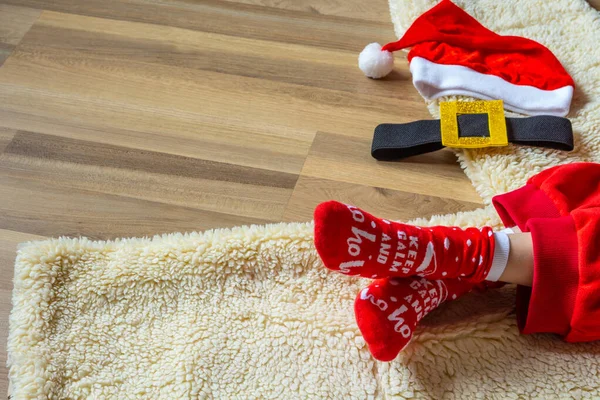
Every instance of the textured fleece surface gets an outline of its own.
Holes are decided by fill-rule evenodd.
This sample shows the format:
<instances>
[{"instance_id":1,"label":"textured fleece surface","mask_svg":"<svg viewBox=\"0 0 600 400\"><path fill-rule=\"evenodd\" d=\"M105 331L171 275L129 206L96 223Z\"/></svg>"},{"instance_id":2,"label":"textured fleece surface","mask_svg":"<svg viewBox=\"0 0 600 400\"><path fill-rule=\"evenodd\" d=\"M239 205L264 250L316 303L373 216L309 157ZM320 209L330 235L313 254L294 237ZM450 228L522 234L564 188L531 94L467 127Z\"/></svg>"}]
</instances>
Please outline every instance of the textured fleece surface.
<instances>
[{"instance_id":1,"label":"textured fleece surface","mask_svg":"<svg viewBox=\"0 0 600 400\"><path fill-rule=\"evenodd\" d=\"M146 239L131 239L114 242L94 242L83 239L59 239L26 244L21 248L17 260L9 342L12 390L15 399L141 398L146 399L220 398L224 399L303 398L508 398L522 396L549 399L561 393L569 397L597 396L599 344L568 344L550 335L519 336L513 314L514 290L508 287L495 293L472 294L442 307L424 320L408 348L391 364L373 361L356 327L352 310L354 296L368 282L330 272L322 266L312 246L312 224L281 224L220 230L185 235L176 234ZM499 224L481 212L434 218L431 223Z\"/></svg>"},{"instance_id":2,"label":"textured fleece surface","mask_svg":"<svg viewBox=\"0 0 600 400\"><path fill-rule=\"evenodd\" d=\"M499 398L596 398L600 395L598 377L600 353L599 343L568 344L551 335L520 336L513 314L514 288L508 287L494 293L472 294L442 307L425 319L407 349L392 363L373 362L355 325L352 309L354 296L367 282L326 271L313 250L311 224L282 224L112 242L94 242L83 239L59 239L22 245L15 267L15 281L8 347L12 392L15 399L76 399L93 398L146 399L217 398L230 399L299 398L384 398L478 399ZM587 160L597 162L600 139L600 60L597 39L600 35L600 16L582 0L555 0L546 2L517 0L493 1L456 2L487 26L503 34L521 34L539 41L554 50L578 84L572 114L578 149L571 155L537 149L519 148L463 153L458 155L471 179L488 204L493 194L519 187L530 175L556 163ZM490 207L476 211L415 221L422 224L501 225ZM391 0L392 17L399 34L422 12L433 5L433 1Z\"/></svg>"}]
</instances>

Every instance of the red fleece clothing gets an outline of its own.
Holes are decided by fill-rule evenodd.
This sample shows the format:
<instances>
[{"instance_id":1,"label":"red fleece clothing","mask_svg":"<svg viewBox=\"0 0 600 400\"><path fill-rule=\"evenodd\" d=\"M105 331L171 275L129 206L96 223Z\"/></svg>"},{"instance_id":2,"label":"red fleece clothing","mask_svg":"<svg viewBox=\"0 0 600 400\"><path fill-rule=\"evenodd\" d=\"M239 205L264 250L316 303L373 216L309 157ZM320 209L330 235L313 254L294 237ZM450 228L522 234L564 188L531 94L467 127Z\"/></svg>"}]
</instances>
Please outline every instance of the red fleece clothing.
<instances>
[{"instance_id":1,"label":"red fleece clothing","mask_svg":"<svg viewBox=\"0 0 600 400\"><path fill-rule=\"evenodd\" d=\"M531 288L519 286L517 293L517 310L518 324L522 333L548 332L563 335L566 341L573 342L599 340L600 334L600 164L588 163L575 163L548 169L530 179L525 187L494 197L493 203L506 227L518 226L523 232L531 232L534 249L534 269L533 284Z\"/></svg>"}]
</instances>

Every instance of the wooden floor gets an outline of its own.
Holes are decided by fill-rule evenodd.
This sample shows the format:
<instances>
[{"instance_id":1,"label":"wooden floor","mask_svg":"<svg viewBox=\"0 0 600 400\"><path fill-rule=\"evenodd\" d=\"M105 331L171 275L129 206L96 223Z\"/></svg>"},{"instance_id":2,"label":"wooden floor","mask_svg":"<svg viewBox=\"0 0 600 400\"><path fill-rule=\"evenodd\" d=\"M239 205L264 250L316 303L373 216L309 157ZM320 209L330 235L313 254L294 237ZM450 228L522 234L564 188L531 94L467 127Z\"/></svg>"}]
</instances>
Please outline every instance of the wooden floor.
<instances>
[{"instance_id":1,"label":"wooden floor","mask_svg":"<svg viewBox=\"0 0 600 400\"><path fill-rule=\"evenodd\" d=\"M448 150L393 163L376 162L369 154L373 127L382 122L406 122L430 117L411 83L406 60L399 54L396 71L385 81L367 80L357 68L357 53L370 41L388 42L395 38L384 0L0 0L0 334L4 343L8 329L13 262L18 242L60 235L83 236L99 239L287 221L309 221L315 204L330 198L352 203L389 218L400 219L479 208L481 201ZM0 346L0 393L7 387L5 346Z\"/></svg>"}]
</instances>

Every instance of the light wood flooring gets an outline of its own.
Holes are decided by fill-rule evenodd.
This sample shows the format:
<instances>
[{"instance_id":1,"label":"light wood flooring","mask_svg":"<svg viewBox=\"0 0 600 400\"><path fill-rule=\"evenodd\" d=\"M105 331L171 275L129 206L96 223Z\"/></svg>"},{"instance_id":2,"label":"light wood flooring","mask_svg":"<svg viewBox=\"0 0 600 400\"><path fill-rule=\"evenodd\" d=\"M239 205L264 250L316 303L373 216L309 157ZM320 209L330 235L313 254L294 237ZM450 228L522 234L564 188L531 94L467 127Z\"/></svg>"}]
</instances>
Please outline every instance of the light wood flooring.
<instances>
[{"instance_id":1,"label":"light wood flooring","mask_svg":"<svg viewBox=\"0 0 600 400\"><path fill-rule=\"evenodd\" d=\"M357 68L357 53L370 41L388 42L395 38L384 0L0 0L0 337L6 342L16 244L24 241L62 235L100 239L288 221L309 221L315 204L330 198L352 203L388 218L403 219L478 208L482 203L449 150L397 162L379 163L369 156L373 127L382 122L406 122L430 117L414 87L403 54L397 57L395 73L383 81L367 80ZM0 394L8 387L5 344L0 347Z\"/></svg>"}]
</instances>

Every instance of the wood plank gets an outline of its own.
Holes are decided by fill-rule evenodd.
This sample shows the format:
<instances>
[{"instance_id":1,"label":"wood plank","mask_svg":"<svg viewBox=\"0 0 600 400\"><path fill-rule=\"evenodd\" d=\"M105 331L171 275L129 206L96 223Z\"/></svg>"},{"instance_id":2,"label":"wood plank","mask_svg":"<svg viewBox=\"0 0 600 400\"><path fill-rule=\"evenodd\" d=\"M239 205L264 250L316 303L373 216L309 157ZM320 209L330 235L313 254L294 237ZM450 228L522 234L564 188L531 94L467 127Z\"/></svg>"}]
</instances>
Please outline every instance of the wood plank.
<instances>
[{"instance_id":1,"label":"wood plank","mask_svg":"<svg viewBox=\"0 0 600 400\"><path fill-rule=\"evenodd\" d=\"M239 120L233 120L212 116L199 116L193 120L180 120L168 116L162 117L154 113L131 112L116 120L110 118L111 111L88 105L90 109L77 109L75 97L64 107L73 113L61 116L58 109L49 110L51 105L44 106L39 104L39 114L33 106L29 110L23 105L23 112L5 111L0 104L0 125L15 130L32 131L61 137L144 150L197 158L219 162L233 160L238 165L297 174L301 169L314 134L298 128L265 124L261 125ZM146 115L149 119L140 118L140 113ZM18 96L14 95L15 102Z\"/></svg>"},{"instance_id":2,"label":"wood plank","mask_svg":"<svg viewBox=\"0 0 600 400\"><path fill-rule=\"evenodd\" d=\"M150 236L160 232L189 232L210 229L218 227L230 227L242 224L259 224L270 222L262 219L224 214L113 195L86 190L69 189L49 182L1 173L0 178L0 229L4 229L47 236L68 236L75 237L84 236L96 239L105 239L119 237Z\"/></svg>"},{"instance_id":3,"label":"wood plank","mask_svg":"<svg viewBox=\"0 0 600 400\"><path fill-rule=\"evenodd\" d=\"M221 93L216 89L204 89L213 79L225 82L228 76L172 66L133 62L104 60L95 56L94 44L103 43L101 34L81 48L71 47L71 52L58 50L62 35L54 36L50 29L38 28L53 17L69 21L84 17L58 15L46 12L0 75L0 97L7 100L0 108L0 123L6 127L164 152L216 161L235 159L238 164L252 167L267 168L298 174L315 132L299 123L292 126L279 114L290 115L294 110L277 114L278 103L285 103L285 99L273 99L263 94L264 103L257 96L250 96L253 90L265 85L262 80L233 77L237 90L231 90L231 94ZM125 59L128 53L126 48L137 47L134 39L124 44ZM251 111L261 109L262 113L254 118L245 118ZM279 84L273 83L261 91L276 91ZM153 26L145 25L148 36L156 35ZM98 19L86 19L90 27L94 26L91 20L101 24L105 22ZM45 79L51 73L55 79ZM131 32L129 27L123 34Z\"/></svg>"},{"instance_id":4,"label":"wood plank","mask_svg":"<svg viewBox=\"0 0 600 400\"><path fill-rule=\"evenodd\" d=\"M232 3L236 3L257 5L265 7L307 12L319 15L326 15L346 17L356 19L361 19L382 22L382 17L389 14L389 10L386 2L382 1L344 0L330 0L326 1L318 0L225 0Z\"/></svg>"},{"instance_id":5,"label":"wood plank","mask_svg":"<svg viewBox=\"0 0 600 400\"><path fill-rule=\"evenodd\" d=\"M28 36L28 48L23 50L34 54L45 53L50 46L52 59L67 59L71 64L81 59L113 65L137 63L143 67L150 63L234 75L252 77L316 87L421 101L415 89L407 93L398 89L405 86L411 79L405 54L399 53L395 73L381 81L371 80L364 77L357 67L357 53L342 50L322 49L307 46L244 38L163 26L159 26L68 15L57 13L46 13L43 19Z\"/></svg>"},{"instance_id":6,"label":"wood plank","mask_svg":"<svg viewBox=\"0 0 600 400\"><path fill-rule=\"evenodd\" d=\"M379 22L316 14L312 12L302 12L277 8L262 7L258 5L233 3L217 0L205 0L198 2L194 0L180 1L156 0L152 1L138 0L0 0L1 3L67 13L134 22L140 22L184 28L192 30L217 33L232 36L297 44L303 44L318 47L356 51L362 49L367 42L376 41L385 43L394 39L390 23L383 25Z\"/></svg>"},{"instance_id":7,"label":"wood plank","mask_svg":"<svg viewBox=\"0 0 600 400\"><path fill-rule=\"evenodd\" d=\"M373 127L383 121L413 119L415 115L427 115L420 100L390 99L368 95L348 96L338 91L237 76L153 63L128 62L128 48L136 48L136 33L142 28L160 50L170 40L161 27L137 24L135 29L128 27L129 23L45 12L0 75L0 98L7 100L0 106L0 123L10 128L133 147L219 161L235 159L241 165L298 173L315 131L320 129L352 135L370 136ZM87 44L88 48L75 46L60 50L63 27L98 32L93 44L102 43L105 31L134 37L112 53L125 52L120 62L95 56L95 45ZM51 73L55 80L45 79Z\"/></svg>"},{"instance_id":8,"label":"wood plank","mask_svg":"<svg viewBox=\"0 0 600 400\"><path fill-rule=\"evenodd\" d=\"M375 160L370 154L371 138L350 137L331 133L319 132L315 138L301 175L343 182L353 184L359 184L396 190L478 204L483 204L481 197L477 194L457 163L454 154L449 150L443 150L394 162L383 162Z\"/></svg>"},{"instance_id":9,"label":"wood plank","mask_svg":"<svg viewBox=\"0 0 600 400\"><path fill-rule=\"evenodd\" d=\"M405 221L419 217L427 217L438 214L442 214L473 210L481 207L481 204L464 201L459 201L442 197L422 195L403 191L317 178L306 176L301 176L292 195L283 217L284 221L295 222L308 221L312 219L314 208L323 201L334 200L360 207L377 216L395 220Z\"/></svg>"},{"instance_id":10,"label":"wood plank","mask_svg":"<svg viewBox=\"0 0 600 400\"><path fill-rule=\"evenodd\" d=\"M40 10L24 7L0 4L0 67L4 63L29 29L41 14Z\"/></svg>"},{"instance_id":11,"label":"wood plank","mask_svg":"<svg viewBox=\"0 0 600 400\"><path fill-rule=\"evenodd\" d=\"M0 154L2 154L7 146L11 142L15 135L17 131L13 129L3 128L5 127L0 127Z\"/></svg>"},{"instance_id":12,"label":"wood plank","mask_svg":"<svg viewBox=\"0 0 600 400\"><path fill-rule=\"evenodd\" d=\"M6 177L41 182L52 187L113 195L192 209L226 215L231 219L236 216L267 221L278 221L282 215L296 181L296 175L243 167L232 164L221 164L195 159L105 145L26 132L19 132L0 158L0 173ZM205 222L203 227L215 227L213 220L212 224Z\"/></svg>"},{"instance_id":13,"label":"wood plank","mask_svg":"<svg viewBox=\"0 0 600 400\"><path fill-rule=\"evenodd\" d=\"M66 122L70 125L79 126L83 117L86 125L101 130L118 130L122 132L131 128L135 118L135 129L153 135L176 135L180 133L197 134L198 124L205 121L226 120L233 124L240 120L252 126L302 127L313 132L318 130L354 136L370 136L374 127L383 122L407 122L426 115L422 103L360 95L352 96L340 92L272 82L230 75L226 80L222 74L200 71L184 71L156 66L135 75L134 69L108 71L95 65L72 69L58 69L22 60L20 48L5 67L5 73L0 75L0 101L12 99L0 105L0 110L27 114ZM11 128L29 130L5 117L3 124ZM50 82L42 77L51 71L58 79ZM155 80L164 78L166 72L170 78L162 81ZM147 91L138 90L142 85ZM156 98L152 93L161 93ZM154 80L150 74L157 74Z\"/></svg>"},{"instance_id":14,"label":"wood plank","mask_svg":"<svg viewBox=\"0 0 600 400\"><path fill-rule=\"evenodd\" d=\"M21 40L41 14L41 10L19 6L15 6L4 4L0 4L0 43L3 43L15 46L18 45Z\"/></svg>"},{"instance_id":15,"label":"wood plank","mask_svg":"<svg viewBox=\"0 0 600 400\"><path fill-rule=\"evenodd\" d=\"M12 53L14 49L14 47L15 46L2 43L0 43L0 66L2 66L6 60Z\"/></svg>"},{"instance_id":16,"label":"wood plank","mask_svg":"<svg viewBox=\"0 0 600 400\"><path fill-rule=\"evenodd\" d=\"M202 160L193 158L139 150L62 138L26 132L18 132L5 150L5 154L26 156L40 160L49 160L102 167L109 167L157 174L231 182L235 182L250 185L292 189L296 182L297 176L292 174L241 166L234 164Z\"/></svg>"}]
</instances>

